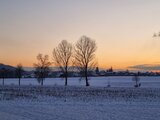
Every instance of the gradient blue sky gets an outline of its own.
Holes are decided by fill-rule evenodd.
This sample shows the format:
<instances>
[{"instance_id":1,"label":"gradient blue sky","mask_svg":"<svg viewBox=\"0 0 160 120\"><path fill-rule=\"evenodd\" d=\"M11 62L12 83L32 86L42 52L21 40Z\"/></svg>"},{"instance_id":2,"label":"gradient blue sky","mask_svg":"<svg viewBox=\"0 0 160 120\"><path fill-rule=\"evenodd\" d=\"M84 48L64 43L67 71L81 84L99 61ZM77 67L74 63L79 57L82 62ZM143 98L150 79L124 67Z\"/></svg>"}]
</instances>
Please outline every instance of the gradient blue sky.
<instances>
[{"instance_id":1,"label":"gradient blue sky","mask_svg":"<svg viewBox=\"0 0 160 120\"><path fill-rule=\"evenodd\" d=\"M159 64L160 60L160 38L153 38L152 36L154 32L159 32L160 28L160 0L0 0L0 62L12 65L17 65L15 64L21 63L25 66L32 66L35 61L36 63L36 56L38 53L49 54L51 59L53 48L57 46L60 41L64 39L68 40L70 42L75 43L83 34L96 40L98 48L97 53L96 53L99 66L104 68L107 67L112 66L115 68L126 68L130 66L141 64Z\"/></svg>"}]
</instances>

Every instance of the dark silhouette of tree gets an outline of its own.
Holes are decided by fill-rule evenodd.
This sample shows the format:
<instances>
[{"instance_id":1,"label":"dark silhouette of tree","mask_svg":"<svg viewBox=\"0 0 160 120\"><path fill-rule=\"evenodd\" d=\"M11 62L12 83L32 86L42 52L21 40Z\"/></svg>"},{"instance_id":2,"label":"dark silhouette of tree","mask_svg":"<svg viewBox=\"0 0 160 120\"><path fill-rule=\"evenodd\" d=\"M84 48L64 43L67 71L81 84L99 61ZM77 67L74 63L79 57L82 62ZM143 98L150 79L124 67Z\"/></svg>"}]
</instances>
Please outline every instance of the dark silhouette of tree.
<instances>
[{"instance_id":1,"label":"dark silhouette of tree","mask_svg":"<svg viewBox=\"0 0 160 120\"><path fill-rule=\"evenodd\" d=\"M99 74L99 66L98 68L97 66L95 71L98 76Z\"/></svg>"},{"instance_id":2,"label":"dark silhouette of tree","mask_svg":"<svg viewBox=\"0 0 160 120\"><path fill-rule=\"evenodd\" d=\"M35 75L39 83L43 86L43 82L48 75L50 71L49 65L50 67L51 63L50 61L49 63L49 56L48 55L44 55L44 57L42 54L38 54L37 59L38 61L39 62L34 64L35 70Z\"/></svg>"},{"instance_id":3,"label":"dark silhouette of tree","mask_svg":"<svg viewBox=\"0 0 160 120\"><path fill-rule=\"evenodd\" d=\"M18 64L16 70L16 75L19 80L18 84L19 82L19 87L20 85L20 81L22 77L24 70L23 71L23 66L20 64Z\"/></svg>"},{"instance_id":4,"label":"dark silhouette of tree","mask_svg":"<svg viewBox=\"0 0 160 120\"><path fill-rule=\"evenodd\" d=\"M60 44L59 43L58 47L54 48L53 53L53 59L55 66L58 66L60 70L63 74L63 75L65 78L65 86L67 86L68 76L68 72L70 64L71 66L72 60L71 62L72 52L72 44L68 43L66 40L62 40Z\"/></svg>"},{"instance_id":5,"label":"dark silhouette of tree","mask_svg":"<svg viewBox=\"0 0 160 120\"><path fill-rule=\"evenodd\" d=\"M140 87L141 85L140 81L139 72L138 73L134 75L132 79L135 83L134 87Z\"/></svg>"},{"instance_id":6,"label":"dark silhouette of tree","mask_svg":"<svg viewBox=\"0 0 160 120\"><path fill-rule=\"evenodd\" d=\"M96 67L95 56L96 48L97 50L96 42L90 38L85 36L82 36L78 42L76 43L75 50L75 64L78 68L79 72L80 70L81 77L85 77L86 82L86 86L89 86L88 77L88 73L89 71L93 71L95 68Z\"/></svg>"},{"instance_id":7,"label":"dark silhouette of tree","mask_svg":"<svg viewBox=\"0 0 160 120\"><path fill-rule=\"evenodd\" d=\"M4 68L1 69L1 75L3 80L2 83L3 87L4 85L4 81L7 76L7 74L8 70Z\"/></svg>"}]
</instances>

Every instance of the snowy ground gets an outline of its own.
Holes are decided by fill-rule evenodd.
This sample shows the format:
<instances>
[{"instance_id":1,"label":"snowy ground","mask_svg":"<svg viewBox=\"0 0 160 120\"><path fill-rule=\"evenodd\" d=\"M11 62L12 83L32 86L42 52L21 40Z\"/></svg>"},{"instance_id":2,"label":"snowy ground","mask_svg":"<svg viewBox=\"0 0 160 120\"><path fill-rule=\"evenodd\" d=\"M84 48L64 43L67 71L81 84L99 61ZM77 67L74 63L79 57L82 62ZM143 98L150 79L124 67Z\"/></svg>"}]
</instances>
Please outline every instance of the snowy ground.
<instances>
[{"instance_id":1,"label":"snowy ground","mask_svg":"<svg viewBox=\"0 0 160 120\"><path fill-rule=\"evenodd\" d=\"M65 88L64 86L59 86L46 86L42 87L36 86L21 86L20 88L17 86L0 86L0 120L160 120L160 88L135 88L125 87L121 88L121 87L112 88L100 87L70 86Z\"/></svg>"},{"instance_id":2,"label":"snowy ground","mask_svg":"<svg viewBox=\"0 0 160 120\"><path fill-rule=\"evenodd\" d=\"M132 77L128 76L120 76L116 77L114 76L112 77L91 77L89 82L91 86L100 87L106 87L109 82L111 86L114 87L133 87L135 83L135 82L132 81ZM147 88L160 88L160 77L140 77L140 81L142 86L140 87ZM50 86L57 85L64 85L64 80L61 78L46 78L44 82L44 85L52 85ZM85 85L85 81L83 80L80 81L78 77L76 78L69 78L68 81L68 85L77 86L83 86ZM36 79L32 78L24 78L21 80L21 84L24 85L39 85ZM5 79L5 85L18 85L18 79ZM0 79L0 86L2 83L2 79Z\"/></svg>"}]
</instances>

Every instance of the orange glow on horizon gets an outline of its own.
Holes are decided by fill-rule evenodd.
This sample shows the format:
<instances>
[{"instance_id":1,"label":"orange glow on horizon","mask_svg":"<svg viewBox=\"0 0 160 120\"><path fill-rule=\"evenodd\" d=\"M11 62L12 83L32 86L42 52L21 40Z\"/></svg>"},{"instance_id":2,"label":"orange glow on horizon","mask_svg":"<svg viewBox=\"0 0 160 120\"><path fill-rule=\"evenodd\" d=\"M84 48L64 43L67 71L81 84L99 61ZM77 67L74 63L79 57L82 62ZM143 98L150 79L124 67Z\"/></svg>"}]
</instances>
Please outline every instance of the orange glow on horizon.
<instances>
[{"instance_id":1,"label":"orange glow on horizon","mask_svg":"<svg viewBox=\"0 0 160 120\"><path fill-rule=\"evenodd\" d=\"M159 50L160 42L160 37L153 37L153 32L158 33L160 26L159 22L160 20L159 12L160 10L160 1L147 1L143 0L139 2L140 1L132 1L123 0L125 1L103 0L100 2L97 0L90 2L83 0L69 2L65 2L65 0L43 1L36 0L34 1L9 1L0 1L0 9L1 7L0 16L4 19L0 19L0 63L2 63L10 65L15 66L20 63L24 66L28 67L32 67L33 63L37 63L36 57L38 53L47 54L50 56L50 60L52 60L52 50L59 44L61 40L66 40L74 45L81 36L85 35L95 40L98 48L96 52L96 59L100 68L108 69L112 66L114 70L115 69L130 69L127 67L131 66L143 64L155 64L160 62L160 48Z\"/></svg>"}]
</instances>

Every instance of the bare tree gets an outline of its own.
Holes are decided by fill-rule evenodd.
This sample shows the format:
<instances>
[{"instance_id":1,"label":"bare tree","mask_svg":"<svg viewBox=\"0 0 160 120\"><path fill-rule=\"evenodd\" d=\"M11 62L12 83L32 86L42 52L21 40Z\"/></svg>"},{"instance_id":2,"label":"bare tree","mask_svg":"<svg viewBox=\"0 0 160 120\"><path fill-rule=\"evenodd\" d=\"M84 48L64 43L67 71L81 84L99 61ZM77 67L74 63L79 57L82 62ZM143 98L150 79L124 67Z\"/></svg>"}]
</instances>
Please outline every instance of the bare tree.
<instances>
[{"instance_id":1,"label":"bare tree","mask_svg":"<svg viewBox=\"0 0 160 120\"><path fill-rule=\"evenodd\" d=\"M18 77L19 81L19 87L20 85L20 81L22 77L24 71L23 68L22 64L18 64L16 70L16 76Z\"/></svg>"},{"instance_id":2,"label":"bare tree","mask_svg":"<svg viewBox=\"0 0 160 120\"><path fill-rule=\"evenodd\" d=\"M96 42L90 38L85 36L82 36L78 42L76 43L75 50L75 64L78 68L78 69L80 72L82 77L85 77L86 82L86 86L89 86L88 77L88 75L89 71L93 70L96 66L95 57L96 48L97 50Z\"/></svg>"},{"instance_id":3,"label":"bare tree","mask_svg":"<svg viewBox=\"0 0 160 120\"><path fill-rule=\"evenodd\" d=\"M53 59L55 66L58 66L61 71L62 72L64 77L65 77L65 86L67 86L68 76L68 72L70 64L71 66L72 60L71 62L72 52L72 44L68 43L66 40L62 40L60 44L59 43L58 47L54 48L53 53Z\"/></svg>"},{"instance_id":4,"label":"bare tree","mask_svg":"<svg viewBox=\"0 0 160 120\"><path fill-rule=\"evenodd\" d=\"M7 76L7 74L8 70L6 68L2 68L1 71L1 76L3 80L2 83L3 87L4 85L4 81Z\"/></svg>"},{"instance_id":5,"label":"bare tree","mask_svg":"<svg viewBox=\"0 0 160 120\"><path fill-rule=\"evenodd\" d=\"M42 54L38 54L37 59L38 61L39 62L34 64L35 70L35 75L39 83L43 86L43 82L48 75L48 74L50 71L49 67L51 64L51 62L49 62L49 56L48 55L44 55L44 57Z\"/></svg>"},{"instance_id":6,"label":"bare tree","mask_svg":"<svg viewBox=\"0 0 160 120\"><path fill-rule=\"evenodd\" d=\"M135 74L132 78L132 81L136 82L135 83L134 87L140 87L141 85L140 80L139 73Z\"/></svg>"}]
</instances>

